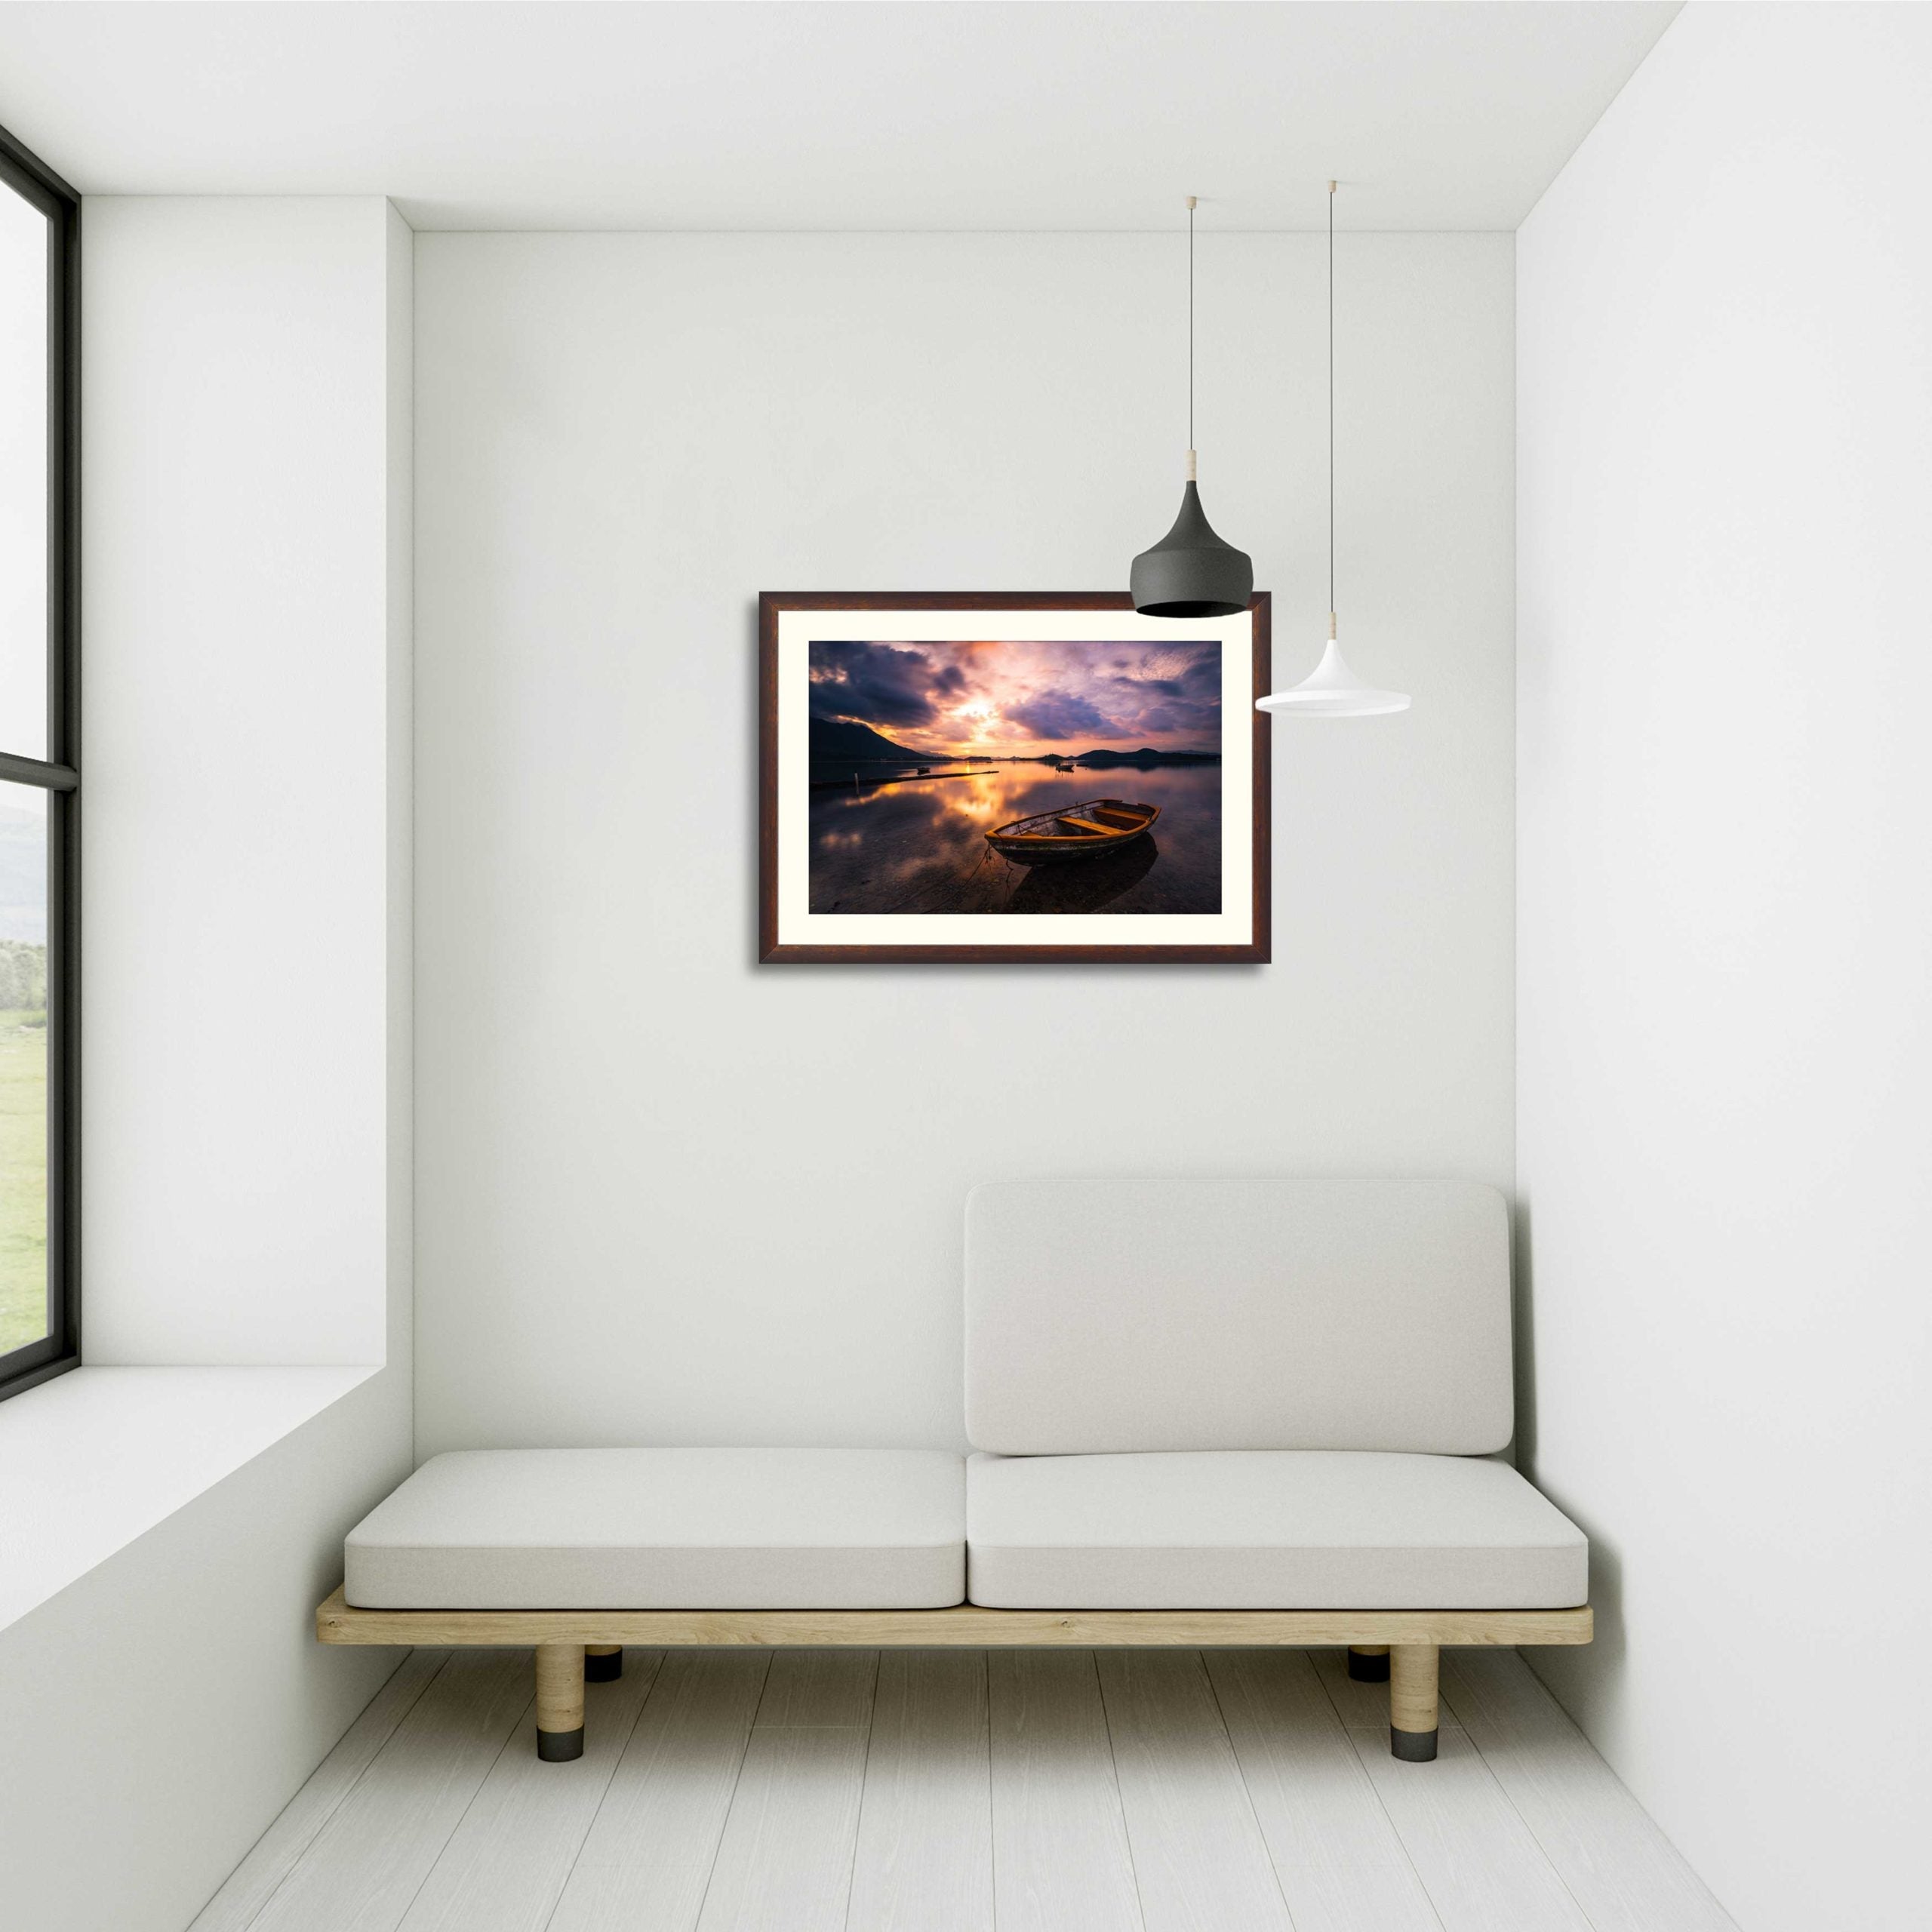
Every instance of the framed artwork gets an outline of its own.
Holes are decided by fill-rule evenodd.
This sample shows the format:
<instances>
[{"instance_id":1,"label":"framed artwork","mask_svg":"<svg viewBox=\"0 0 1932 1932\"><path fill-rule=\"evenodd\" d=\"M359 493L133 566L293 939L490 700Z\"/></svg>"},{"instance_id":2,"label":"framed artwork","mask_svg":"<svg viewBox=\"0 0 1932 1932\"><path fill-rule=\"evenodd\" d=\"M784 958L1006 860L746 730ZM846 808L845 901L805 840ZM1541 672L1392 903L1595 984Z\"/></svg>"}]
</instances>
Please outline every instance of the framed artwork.
<instances>
[{"instance_id":1,"label":"framed artwork","mask_svg":"<svg viewBox=\"0 0 1932 1932\"><path fill-rule=\"evenodd\" d=\"M1138 616L1126 593L765 593L760 598L760 959L761 962L1265 962L1269 958L1269 721L1253 705L1269 689L1269 598L1262 592L1236 616L1185 621Z\"/></svg>"}]
</instances>

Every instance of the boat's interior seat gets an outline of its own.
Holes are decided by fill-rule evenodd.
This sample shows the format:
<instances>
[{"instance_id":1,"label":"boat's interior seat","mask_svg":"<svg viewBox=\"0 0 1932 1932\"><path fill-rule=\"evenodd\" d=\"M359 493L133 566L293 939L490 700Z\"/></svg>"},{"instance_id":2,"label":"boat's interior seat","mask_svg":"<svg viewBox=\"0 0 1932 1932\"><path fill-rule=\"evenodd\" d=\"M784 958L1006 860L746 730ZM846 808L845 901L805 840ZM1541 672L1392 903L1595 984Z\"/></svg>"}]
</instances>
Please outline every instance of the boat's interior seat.
<instances>
[{"instance_id":1,"label":"boat's interior seat","mask_svg":"<svg viewBox=\"0 0 1932 1932\"><path fill-rule=\"evenodd\" d=\"M1059 819L1060 823L1101 834L1108 834L1123 828L1097 823L1091 820L1063 814Z\"/></svg>"}]
</instances>

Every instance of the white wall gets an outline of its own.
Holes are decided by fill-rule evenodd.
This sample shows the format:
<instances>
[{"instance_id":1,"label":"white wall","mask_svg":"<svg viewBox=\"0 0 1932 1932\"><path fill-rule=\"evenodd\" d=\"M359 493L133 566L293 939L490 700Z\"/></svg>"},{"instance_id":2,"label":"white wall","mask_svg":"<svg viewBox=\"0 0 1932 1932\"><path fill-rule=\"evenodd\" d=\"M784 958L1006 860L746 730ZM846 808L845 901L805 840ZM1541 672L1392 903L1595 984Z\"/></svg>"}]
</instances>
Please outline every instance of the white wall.
<instances>
[{"instance_id":1,"label":"white wall","mask_svg":"<svg viewBox=\"0 0 1932 1932\"><path fill-rule=\"evenodd\" d=\"M1512 243L1506 235L1343 236L1340 246L1342 610L1357 666L1416 694L1402 719L1276 726L1275 960L1270 968L754 968L754 599L760 589L1108 587L1173 517L1183 448L1184 247L1179 236L441 235L417 237L419 1446L602 1441L952 1444L960 1440L960 1211L972 1182L1024 1171L1449 1174L1507 1183L1512 1165ZM1207 235L1200 246L1200 440L1206 506L1275 593L1278 678L1312 669L1324 625L1322 245L1318 238Z\"/></svg>"},{"instance_id":2,"label":"white wall","mask_svg":"<svg viewBox=\"0 0 1932 1932\"><path fill-rule=\"evenodd\" d=\"M380 198L336 200L88 199L84 209L84 929L86 1367L7 1404L10 1432L56 1416L78 1383L142 1364L144 1414L165 1415L167 1364L205 1364L275 1381L259 1364L387 1364L278 1440L0 1633L0 1828L6 1921L45 1932L180 1932L394 1666L393 1652L324 1651L312 1640L312 1607L340 1577L342 1534L410 1468L411 246L407 228ZM128 1431L144 1460L183 1453L164 1420Z\"/></svg>"},{"instance_id":3,"label":"white wall","mask_svg":"<svg viewBox=\"0 0 1932 1932\"><path fill-rule=\"evenodd\" d=\"M1519 1173L1533 1286L1535 1473L1595 1540L1600 1641L1539 1667L1749 1932L1877 1932L1924 1923L1923 1836L1932 1790L1912 1697L1911 1614L1927 1593L1932 1478L1924 1392L1932 1382L1932 1026L1925 991L1932 946L1932 763L1925 742L1932 702L1932 433L1931 14L1921 7L1693 7L1680 17L1519 234Z\"/></svg>"},{"instance_id":4,"label":"white wall","mask_svg":"<svg viewBox=\"0 0 1932 1932\"><path fill-rule=\"evenodd\" d=\"M389 1370L285 1437L0 1634L0 1836L9 1932L181 1932L337 1741L400 1660L398 1651L321 1647L313 1638L313 1608L340 1582L342 1537L409 1469L406 1371Z\"/></svg>"},{"instance_id":5,"label":"white wall","mask_svg":"<svg viewBox=\"0 0 1932 1932\"><path fill-rule=\"evenodd\" d=\"M85 932L86 1358L94 1363L365 1363L384 1358L390 946L390 577L392 492L389 223L399 220L380 199L89 198L85 208Z\"/></svg>"}]
</instances>

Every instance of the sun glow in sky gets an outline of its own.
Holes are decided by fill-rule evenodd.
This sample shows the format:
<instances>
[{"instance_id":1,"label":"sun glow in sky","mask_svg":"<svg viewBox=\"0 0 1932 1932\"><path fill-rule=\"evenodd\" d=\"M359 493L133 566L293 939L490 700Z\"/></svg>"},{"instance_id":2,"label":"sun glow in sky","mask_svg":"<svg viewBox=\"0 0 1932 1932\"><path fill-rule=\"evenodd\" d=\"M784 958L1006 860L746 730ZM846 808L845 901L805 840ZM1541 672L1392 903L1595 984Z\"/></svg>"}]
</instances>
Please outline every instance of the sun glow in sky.
<instances>
[{"instance_id":1,"label":"sun glow in sky","mask_svg":"<svg viewBox=\"0 0 1932 1932\"><path fill-rule=\"evenodd\" d=\"M1218 752L1220 748L1220 645L1214 641L1170 645L1084 641L899 642L813 641L809 647L811 718L864 725L912 752L940 758L979 754L1020 758L1097 749Z\"/></svg>"}]
</instances>

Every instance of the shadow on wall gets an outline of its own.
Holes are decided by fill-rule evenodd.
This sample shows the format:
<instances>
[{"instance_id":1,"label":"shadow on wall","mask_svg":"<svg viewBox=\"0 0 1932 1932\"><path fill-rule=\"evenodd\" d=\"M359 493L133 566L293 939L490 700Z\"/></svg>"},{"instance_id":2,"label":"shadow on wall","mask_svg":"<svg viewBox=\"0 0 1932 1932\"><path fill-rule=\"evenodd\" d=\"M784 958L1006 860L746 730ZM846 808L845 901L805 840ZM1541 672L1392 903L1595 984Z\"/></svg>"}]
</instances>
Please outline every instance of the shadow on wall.
<instances>
[{"instance_id":1,"label":"shadow on wall","mask_svg":"<svg viewBox=\"0 0 1932 1932\"><path fill-rule=\"evenodd\" d=\"M1620 1721L1627 1641L1622 1597L1623 1567L1620 1549L1598 1522L1559 1491L1545 1491L1549 1499L1583 1531L1589 1542L1589 1599L1594 1612L1594 1639L1588 1646L1571 1650L1553 1647L1525 1647L1521 1653L1558 1702L1593 1741L1616 1730Z\"/></svg>"},{"instance_id":2,"label":"shadow on wall","mask_svg":"<svg viewBox=\"0 0 1932 1932\"><path fill-rule=\"evenodd\" d=\"M1627 1645L1622 1605L1620 1553L1614 1539L1573 1499L1546 1485L1537 1466L1537 1431L1534 1282L1531 1206L1520 1195L1513 1204L1512 1272L1515 1426L1513 1447L1515 1466L1581 1528L1589 1540L1589 1600L1595 1613L1595 1639L1586 1651L1547 1647L1525 1649L1523 1654L1537 1675L1574 1718L1595 1738L1619 1703Z\"/></svg>"},{"instance_id":3,"label":"shadow on wall","mask_svg":"<svg viewBox=\"0 0 1932 1932\"><path fill-rule=\"evenodd\" d=\"M1512 1306L1515 1420L1514 1457L1517 1467L1532 1481L1535 1481L1537 1429L1534 1291L1531 1214L1528 1203L1518 1193L1512 1204L1511 1274Z\"/></svg>"}]
</instances>

